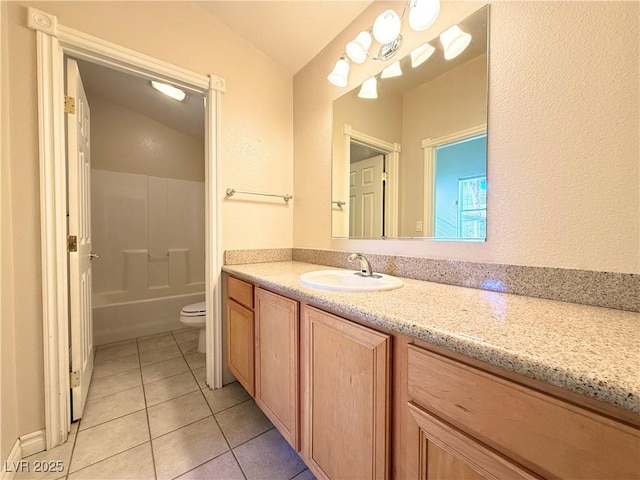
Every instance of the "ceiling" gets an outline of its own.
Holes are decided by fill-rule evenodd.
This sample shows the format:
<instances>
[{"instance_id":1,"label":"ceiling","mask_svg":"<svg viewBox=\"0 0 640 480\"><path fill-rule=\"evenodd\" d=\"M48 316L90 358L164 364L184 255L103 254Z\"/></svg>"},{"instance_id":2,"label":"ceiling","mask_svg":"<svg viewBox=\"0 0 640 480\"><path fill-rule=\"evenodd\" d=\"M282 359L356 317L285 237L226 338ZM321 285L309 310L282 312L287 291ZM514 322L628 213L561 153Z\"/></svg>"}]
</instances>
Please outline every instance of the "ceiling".
<instances>
[{"instance_id":1,"label":"ceiling","mask_svg":"<svg viewBox=\"0 0 640 480\"><path fill-rule=\"evenodd\" d=\"M313 58L367 7L371 4L372 0L350 0L316 1L312 0L278 1L210 1L196 2L204 11L216 17L234 31L259 49L293 75L297 72Z\"/></svg>"},{"instance_id":2,"label":"ceiling","mask_svg":"<svg viewBox=\"0 0 640 480\"><path fill-rule=\"evenodd\" d=\"M307 0L267 1L228 0L224 1L199 1L193 2L206 13L217 18L268 56L293 76L314 57L370 4L371 0L319 1ZM89 95L99 95L183 133L200 139L204 138L204 110L203 97L196 94L189 94L185 102L178 102L151 89L147 80L84 61L78 61L84 86Z\"/></svg>"}]
</instances>

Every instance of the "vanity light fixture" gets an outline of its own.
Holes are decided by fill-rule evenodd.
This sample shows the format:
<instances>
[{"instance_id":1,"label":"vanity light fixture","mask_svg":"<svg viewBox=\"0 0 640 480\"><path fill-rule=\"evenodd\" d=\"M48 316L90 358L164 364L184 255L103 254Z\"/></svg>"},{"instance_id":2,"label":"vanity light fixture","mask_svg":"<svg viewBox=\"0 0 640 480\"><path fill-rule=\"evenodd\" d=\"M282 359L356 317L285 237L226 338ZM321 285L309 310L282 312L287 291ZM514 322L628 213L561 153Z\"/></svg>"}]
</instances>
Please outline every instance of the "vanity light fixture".
<instances>
[{"instance_id":1,"label":"vanity light fixture","mask_svg":"<svg viewBox=\"0 0 640 480\"><path fill-rule=\"evenodd\" d=\"M403 74L399 61L396 61L389 66L382 70L381 75L382 79L395 77L400 76Z\"/></svg>"},{"instance_id":2,"label":"vanity light fixture","mask_svg":"<svg viewBox=\"0 0 640 480\"><path fill-rule=\"evenodd\" d=\"M454 58L464 51L471 41L472 37L469 33L463 32L456 24L443 32L440 36L440 40L444 49L444 59L449 60Z\"/></svg>"},{"instance_id":3,"label":"vanity light fixture","mask_svg":"<svg viewBox=\"0 0 640 480\"><path fill-rule=\"evenodd\" d=\"M435 49L430 43L426 43L413 50L410 54L411 60L411 64L412 68L416 68L423 63L428 60L435 51Z\"/></svg>"},{"instance_id":4,"label":"vanity light fixture","mask_svg":"<svg viewBox=\"0 0 640 480\"><path fill-rule=\"evenodd\" d=\"M358 97L366 99L374 99L378 98L377 91L377 81L374 75L368 79L364 81L358 94Z\"/></svg>"},{"instance_id":5,"label":"vanity light fixture","mask_svg":"<svg viewBox=\"0 0 640 480\"><path fill-rule=\"evenodd\" d=\"M151 81L151 86L155 89L168 96L178 101L183 101L186 97L186 93L182 90L171 85L155 81Z\"/></svg>"},{"instance_id":6,"label":"vanity light fixture","mask_svg":"<svg viewBox=\"0 0 640 480\"><path fill-rule=\"evenodd\" d=\"M413 30L420 31L427 29L436 19L440 11L440 0L407 0L403 10L400 16L396 11L389 9L382 12L375 20L372 27L359 33L356 38L346 45L345 55L338 60L332 72L328 75L328 80L333 84L340 87L346 87L348 83L349 61L359 64L363 63L368 59L386 61L395 55L402 44L402 21L408 10L408 24ZM372 43L372 36L380 46L376 57L368 53Z\"/></svg>"},{"instance_id":7,"label":"vanity light fixture","mask_svg":"<svg viewBox=\"0 0 640 480\"><path fill-rule=\"evenodd\" d=\"M349 65L349 61L346 57L341 57L336 63L333 70L328 76L329 82L338 87L346 87L348 82Z\"/></svg>"}]
</instances>

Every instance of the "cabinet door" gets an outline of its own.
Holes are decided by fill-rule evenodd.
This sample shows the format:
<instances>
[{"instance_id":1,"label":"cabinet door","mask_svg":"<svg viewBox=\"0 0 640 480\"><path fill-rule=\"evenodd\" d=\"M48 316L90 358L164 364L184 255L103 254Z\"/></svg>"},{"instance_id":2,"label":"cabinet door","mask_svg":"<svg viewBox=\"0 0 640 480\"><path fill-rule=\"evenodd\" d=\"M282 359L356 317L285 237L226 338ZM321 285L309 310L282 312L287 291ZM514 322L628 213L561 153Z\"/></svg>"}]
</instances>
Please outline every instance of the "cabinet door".
<instances>
[{"instance_id":1,"label":"cabinet door","mask_svg":"<svg viewBox=\"0 0 640 480\"><path fill-rule=\"evenodd\" d=\"M390 358L391 342L389 336L310 307L304 307L302 345L305 402L303 427L304 431L303 457L317 477L327 479L380 479L389 477L389 446Z\"/></svg>"},{"instance_id":2,"label":"cabinet door","mask_svg":"<svg viewBox=\"0 0 640 480\"><path fill-rule=\"evenodd\" d=\"M258 405L274 424L287 441L297 450L299 450L299 318L297 302L258 288L255 295L256 331L255 337L256 353L256 378L255 400Z\"/></svg>"},{"instance_id":3,"label":"cabinet door","mask_svg":"<svg viewBox=\"0 0 640 480\"><path fill-rule=\"evenodd\" d=\"M513 479L534 479L539 478L520 467L454 427L445 423L414 404L409 402L409 408L420 429L417 448L419 452L419 480L448 480Z\"/></svg>"},{"instance_id":4,"label":"cabinet door","mask_svg":"<svg viewBox=\"0 0 640 480\"><path fill-rule=\"evenodd\" d=\"M244 387L250 395L254 396L254 318L253 311L237 303L233 300L227 298L227 314L228 330L227 335L228 357L229 355L228 364L229 369Z\"/></svg>"}]
</instances>

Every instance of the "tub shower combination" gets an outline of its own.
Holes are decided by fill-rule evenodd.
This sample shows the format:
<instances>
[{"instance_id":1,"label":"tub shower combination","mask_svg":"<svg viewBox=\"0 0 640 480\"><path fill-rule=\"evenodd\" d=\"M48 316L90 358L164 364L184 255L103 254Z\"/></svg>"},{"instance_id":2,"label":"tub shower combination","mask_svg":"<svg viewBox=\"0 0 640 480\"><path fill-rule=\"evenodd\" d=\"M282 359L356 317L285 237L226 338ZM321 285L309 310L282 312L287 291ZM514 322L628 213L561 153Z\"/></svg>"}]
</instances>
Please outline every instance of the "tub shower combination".
<instances>
[{"instance_id":1,"label":"tub shower combination","mask_svg":"<svg viewBox=\"0 0 640 480\"><path fill-rule=\"evenodd\" d=\"M94 335L94 344L98 345L111 342L183 327L183 323L204 325L204 308L192 305L204 301L205 281L204 243L205 237L204 182L182 180L93 169L92 174L92 224L93 250L100 253L100 258L93 262L93 287L92 296ZM186 306L192 306L189 311L180 312ZM180 323L181 314L186 322Z\"/></svg>"}]
</instances>

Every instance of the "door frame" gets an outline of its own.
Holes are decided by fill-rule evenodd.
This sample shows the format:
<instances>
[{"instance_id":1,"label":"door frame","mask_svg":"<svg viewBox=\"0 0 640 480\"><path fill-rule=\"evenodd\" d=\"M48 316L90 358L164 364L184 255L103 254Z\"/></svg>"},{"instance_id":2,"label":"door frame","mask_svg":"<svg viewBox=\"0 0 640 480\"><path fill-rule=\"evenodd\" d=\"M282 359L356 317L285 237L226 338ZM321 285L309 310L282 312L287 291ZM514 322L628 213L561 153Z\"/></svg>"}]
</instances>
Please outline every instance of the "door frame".
<instances>
[{"instance_id":1,"label":"door frame","mask_svg":"<svg viewBox=\"0 0 640 480\"><path fill-rule=\"evenodd\" d=\"M220 388L222 384L222 352L221 271L222 260L221 235L220 124L220 99L225 90L225 79L212 75L202 75L61 25L55 16L30 7L28 11L28 27L36 31L37 53L41 230L43 325L45 417L46 448L50 449L65 442L70 428L70 404L69 371L67 237L66 210L67 195L64 102L64 56L67 55L140 77L171 83L192 92L204 95L206 99L205 116L205 238L206 337L206 379L211 388Z\"/></svg>"},{"instance_id":2,"label":"door frame","mask_svg":"<svg viewBox=\"0 0 640 480\"><path fill-rule=\"evenodd\" d=\"M435 152L437 147L478 135L487 133L487 124L485 123L470 128L454 132L450 134L434 138L425 138L422 140L423 160L423 181L425 196L424 194L423 213L423 235L426 237L435 237L435 180L436 174L435 163L436 157Z\"/></svg>"},{"instance_id":3,"label":"door frame","mask_svg":"<svg viewBox=\"0 0 640 480\"><path fill-rule=\"evenodd\" d=\"M347 169L345 177L346 192L349 192L349 177L348 170L350 163L350 146L351 140L373 147L383 152L387 155L387 163L385 171L388 173L388 180L386 184L385 199L385 237L394 238L398 236L398 210L400 161L401 145L397 143L388 142L373 136L354 130L350 124L344 124L343 128L343 132L345 140L345 168ZM348 207L346 210L347 233L349 231L348 226Z\"/></svg>"}]
</instances>

